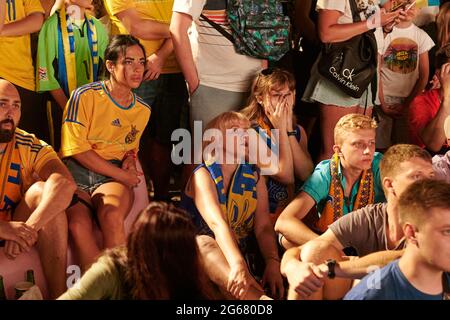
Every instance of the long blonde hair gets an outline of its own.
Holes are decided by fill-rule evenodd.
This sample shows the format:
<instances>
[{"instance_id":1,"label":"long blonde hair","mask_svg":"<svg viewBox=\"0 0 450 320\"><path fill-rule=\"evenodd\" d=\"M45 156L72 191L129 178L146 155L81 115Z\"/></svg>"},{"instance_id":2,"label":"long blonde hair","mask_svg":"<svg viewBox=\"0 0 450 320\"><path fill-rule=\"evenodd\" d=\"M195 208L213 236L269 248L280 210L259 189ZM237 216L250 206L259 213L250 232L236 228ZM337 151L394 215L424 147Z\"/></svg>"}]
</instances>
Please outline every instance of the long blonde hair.
<instances>
[{"instance_id":1,"label":"long blonde hair","mask_svg":"<svg viewBox=\"0 0 450 320\"><path fill-rule=\"evenodd\" d=\"M437 40L438 48L442 47L443 46L447 43L449 42L450 34L449 25L450 27L450 2L445 2L440 8L439 13L436 20L437 28Z\"/></svg>"},{"instance_id":2,"label":"long blonde hair","mask_svg":"<svg viewBox=\"0 0 450 320\"><path fill-rule=\"evenodd\" d=\"M272 69L265 69L258 74L253 81L250 94L247 105L241 112L244 115L253 123L266 118L264 107L258 100L265 96L270 94L270 90L281 90L287 85L289 89L295 93L296 84L294 76L290 72L277 68Z\"/></svg>"}]
</instances>

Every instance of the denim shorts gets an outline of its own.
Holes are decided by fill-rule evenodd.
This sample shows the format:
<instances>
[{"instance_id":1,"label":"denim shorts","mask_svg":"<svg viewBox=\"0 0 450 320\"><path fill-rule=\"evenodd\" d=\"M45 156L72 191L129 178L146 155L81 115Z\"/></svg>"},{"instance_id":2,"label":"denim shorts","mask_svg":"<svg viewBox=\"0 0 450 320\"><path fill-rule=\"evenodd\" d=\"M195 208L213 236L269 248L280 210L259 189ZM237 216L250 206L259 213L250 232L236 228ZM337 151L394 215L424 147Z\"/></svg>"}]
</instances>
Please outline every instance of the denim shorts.
<instances>
[{"instance_id":1,"label":"denim shorts","mask_svg":"<svg viewBox=\"0 0 450 320\"><path fill-rule=\"evenodd\" d=\"M91 171L83 166L74 159L72 158L68 158L64 160L64 162L71 173L79 189L80 189L86 192L90 195L99 187L105 183L114 181L114 179ZM121 161L117 160L109 160L107 161L118 167L122 166L121 165Z\"/></svg>"}]
</instances>

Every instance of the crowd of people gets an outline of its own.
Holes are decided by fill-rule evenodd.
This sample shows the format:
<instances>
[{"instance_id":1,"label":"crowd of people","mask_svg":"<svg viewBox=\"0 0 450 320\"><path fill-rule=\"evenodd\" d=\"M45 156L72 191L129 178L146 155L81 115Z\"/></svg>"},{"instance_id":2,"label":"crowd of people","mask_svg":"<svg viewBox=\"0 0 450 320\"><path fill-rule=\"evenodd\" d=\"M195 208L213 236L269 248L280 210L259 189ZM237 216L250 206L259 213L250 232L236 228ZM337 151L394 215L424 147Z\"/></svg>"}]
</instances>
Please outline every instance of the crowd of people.
<instances>
[{"instance_id":1,"label":"crowd of people","mask_svg":"<svg viewBox=\"0 0 450 320\"><path fill-rule=\"evenodd\" d=\"M423 1L399 0L311 0L253 1L250 9L243 1L240 10L275 9L278 23L286 15L291 21L284 58L250 52L248 39L237 30L230 0L0 0L0 249L11 260L37 246L50 299L327 299L404 299L447 300L450 294L450 7L450 2L442 1L425 24L418 23ZM320 69L325 48L365 35L373 40L376 69L368 85L357 98L326 77ZM123 225L135 201L134 190L144 178L151 187L151 204L139 214L128 235ZM203 139L191 139L187 147L201 153L189 152L182 166L175 167L173 133L180 128ZM77 285L67 289L66 273L69 239L82 276ZM264 50L272 44L263 33L262 11L252 37L264 38ZM179 199L171 198L171 179L181 190ZM98 243L94 231L98 225L103 239ZM352 82L354 69L343 75Z\"/></svg>"}]
</instances>

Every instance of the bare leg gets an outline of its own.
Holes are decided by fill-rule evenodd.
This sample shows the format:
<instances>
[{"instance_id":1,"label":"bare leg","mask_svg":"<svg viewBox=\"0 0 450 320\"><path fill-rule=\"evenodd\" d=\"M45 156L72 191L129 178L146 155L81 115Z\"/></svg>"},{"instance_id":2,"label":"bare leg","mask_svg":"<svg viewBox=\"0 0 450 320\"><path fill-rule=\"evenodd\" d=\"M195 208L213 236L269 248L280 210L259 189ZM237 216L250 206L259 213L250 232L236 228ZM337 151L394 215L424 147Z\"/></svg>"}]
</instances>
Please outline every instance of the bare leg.
<instances>
[{"instance_id":1,"label":"bare leg","mask_svg":"<svg viewBox=\"0 0 450 320\"><path fill-rule=\"evenodd\" d=\"M67 210L68 222L70 233L80 265L83 274L97 258L100 252L100 250L97 244L94 233L94 223L90 210L86 205L79 202L71 208ZM90 197L87 193L77 190L78 196L89 203L91 203Z\"/></svg>"},{"instance_id":2,"label":"bare leg","mask_svg":"<svg viewBox=\"0 0 450 320\"><path fill-rule=\"evenodd\" d=\"M56 298L67 290L66 283L67 246L68 240L68 235L67 220L65 212L61 212L53 219L39 230L37 246L44 274L47 281L49 294L52 299ZM27 221L34 210L40 202L44 186L44 182L37 182L29 188L24 197L17 207L14 213L14 220L23 221Z\"/></svg>"},{"instance_id":3,"label":"bare leg","mask_svg":"<svg viewBox=\"0 0 450 320\"><path fill-rule=\"evenodd\" d=\"M124 225L124 221L130 211L132 203L133 203L134 195L131 189L120 183L116 182L109 182L98 187L92 195L92 200L97 210L97 215L103 235L104 245L105 248L111 248L125 244L126 240Z\"/></svg>"},{"instance_id":4,"label":"bare leg","mask_svg":"<svg viewBox=\"0 0 450 320\"><path fill-rule=\"evenodd\" d=\"M149 163L153 164L149 168L150 176L153 182L154 188L154 201L165 201L169 200L169 195L170 175L172 167L171 156L171 146L168 146L161 144L151 137L149 142L150 148L146 151L149 153L148 158Z\"/></svg>"},{"instance_id":5,"label":"bare leg","mask_svg":"<svg viewBox=\"0 0 450 320\"><path fill-rule=\"evenodd\" d=\"M211 281L215 283L220 289L223 294L229 299L234 299L227 290L227 285L230 268L226 259L216 241L212 238L208 236L198 236L197 241L206 271ZM264 292L252 286L251 286L243 300L257 300L265 297Z\"/></svg>"}]
</instances>

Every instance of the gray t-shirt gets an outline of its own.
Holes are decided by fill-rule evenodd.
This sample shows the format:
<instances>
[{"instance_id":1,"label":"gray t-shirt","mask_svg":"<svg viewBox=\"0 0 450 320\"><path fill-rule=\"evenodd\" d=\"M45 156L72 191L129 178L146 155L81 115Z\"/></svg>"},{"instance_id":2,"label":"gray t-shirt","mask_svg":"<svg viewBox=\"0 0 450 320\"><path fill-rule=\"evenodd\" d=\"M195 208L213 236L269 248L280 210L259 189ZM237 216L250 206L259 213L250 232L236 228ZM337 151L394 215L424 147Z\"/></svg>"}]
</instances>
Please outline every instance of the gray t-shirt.
<instances>
[{"instance_id":1,"label":"gray t-shirt","mask_svg":"<svg viewBox=\"0 0 450 320\"><path fill-rule=\"evenodd\" d=\"M387 203L379 203L369 205L363 208L350 213L342 217L329 226L329 227L341 244L345 247L351 247L355 248L359 256L364 256L368 254L380 251L388 250L386 229L387 223ZM395 249L401 249L405 246L403 240Z\"/></svg>"}]
</instances>

